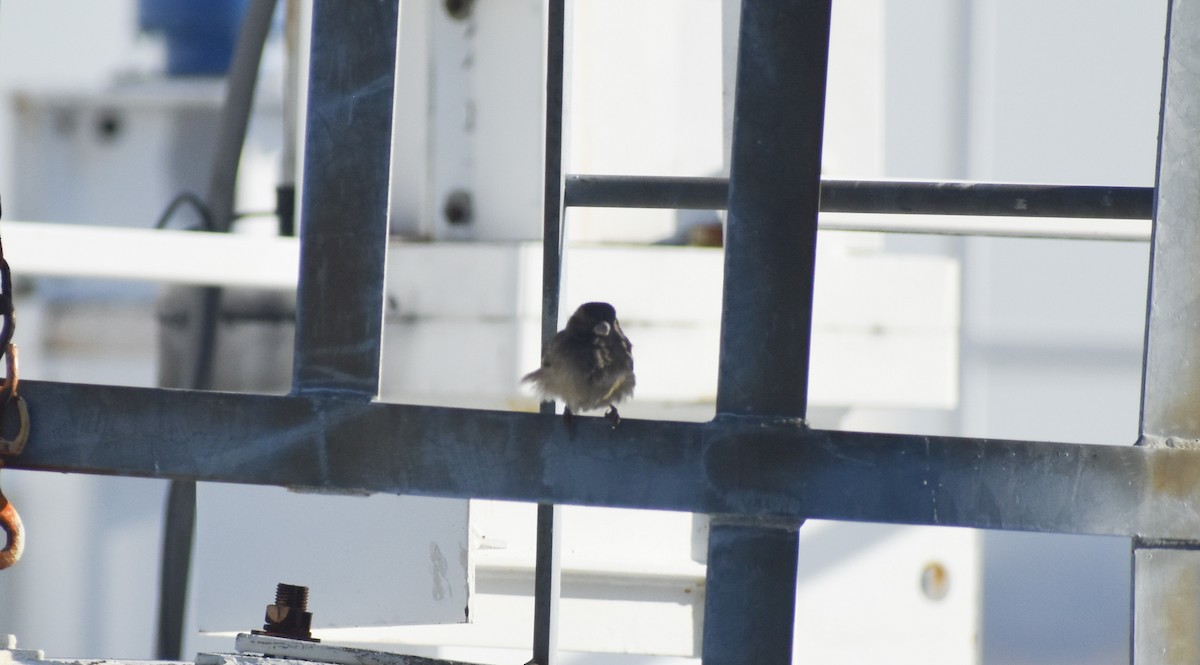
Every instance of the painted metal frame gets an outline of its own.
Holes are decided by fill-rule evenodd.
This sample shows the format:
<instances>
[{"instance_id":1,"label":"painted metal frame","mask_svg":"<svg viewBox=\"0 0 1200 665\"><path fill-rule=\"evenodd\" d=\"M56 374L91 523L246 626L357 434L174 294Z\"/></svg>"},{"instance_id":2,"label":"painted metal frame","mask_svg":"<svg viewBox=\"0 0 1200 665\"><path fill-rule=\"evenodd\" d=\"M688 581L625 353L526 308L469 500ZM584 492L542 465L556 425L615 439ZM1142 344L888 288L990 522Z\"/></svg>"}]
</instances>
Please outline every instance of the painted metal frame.
<instances>
[{"instance_id":1,"label":"painted metal frame","mask_svg":"<svg viewBox=\"0 0 1200 665\"><path fill-rule=\"evenodd\" d=\"M718 417L706 423L625 420L615 431L602 420L581 419L572 435L551 415L377 403L382 320L390 135L398 2L316 0L302 222L295 384L291 395L272 396L32 382L21 385L36 423L25 453L8 466L26 469L316 488L334 492L380 492L702 512L716 515L710 552L704 662L790 663L797 526L809 518L1128 536L1135 545L1135 662L1167 664L1200 652L1200 630L1162 632L1181 609L1170 598L1200 599L1200 453L1169 444L1200 441L1200 417L1172 418L1191 409L1190 374L1176 359L1196 354L1196 281L1175 279L1192 273L1200 237L1199 139L1200 85L1184 75L1200 45L1200 0L1174 0L1170 16L1148 333L1143 428L1148 445L1126 447L814 430L804 423L823 102L830 0L744 0L729 208ZM548 70L547 186L545 337L556 324L563 200L561 112L563 64ZM550 0L549 49L564 49L565 0ZM587 203L585 178L566 179L566 205ZM539 657L551 663L553 631L543 629ZM1142 214L1140 201L1116 207ZM709 181L710 199L726 184Z\"/></svg>"},{"instance_id":2,"label":"painted metal frame","mask_svg":"<svg viewBox=\"0 0 1200 665\"><path fill-rule=\"evenodd\" d=\"M570 48L568 32L569 0L548 0L545 5L544 137L543 142L544 165L543 176L543 240L541 347L544 353L557 331L559 314L565 232L564 165L566 158L565 126L568 118L566 107ZM562 512L552 501L538 502L536 522L536 541L534 591L534 620L531 662L537 665L554 665L557 660L557 633L558 609L561 592L561 556ZM554 402L543 402L540 414L553 415L556 411Z\"/></svg>"},{"instance_id":3,"label":"painted metal frame","mask_svg":"<svg viewBox=\"0 0 1200 665\"><path fill-rule=\"evenodd\" d=\"M706 424L625 419L615 431L602 419L577 418L573 437L558 416L371 402L335 394L276 396L22 381L35 425L25 452L7 466L33 470L271 485L352 493L369 492L686 511L767 519L824 519L1139 537L1146 540L1191 541L1200 531L1200 455L1193 450L818 430L790 418L721 416Z\"/></svg>"}]
</instances>

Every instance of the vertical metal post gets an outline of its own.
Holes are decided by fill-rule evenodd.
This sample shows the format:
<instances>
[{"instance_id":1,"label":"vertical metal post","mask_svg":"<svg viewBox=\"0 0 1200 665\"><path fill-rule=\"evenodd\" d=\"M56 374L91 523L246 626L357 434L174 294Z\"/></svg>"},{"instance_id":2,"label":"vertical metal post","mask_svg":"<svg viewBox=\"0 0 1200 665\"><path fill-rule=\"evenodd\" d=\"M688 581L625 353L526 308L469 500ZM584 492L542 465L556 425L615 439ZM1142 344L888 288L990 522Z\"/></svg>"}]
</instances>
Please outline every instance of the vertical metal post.
<instances>
[{"instance_id":1,"label":"vertical metal post","mask_svg":"<svg viewBox=\"0 0 1200 665\"><path fill-rule=\"evenodd\" d=\"M563 182L564 128L564 95L567 55L566 33L568 29L567 0L548 0L545 6L546 35L545 54L545 105L543 226L542 345L543 352L556 332L559 310L564 232ZM561 511L552 504L538 504L534 601L533 662L539 665L552 665L556 660L556 644L561 575ZM542 414L555 414L553 401L541 404Z\"/></svg>"},{"instance_id":2,"label":"vertical metal post","mask_svg":"<svg viewBox=\"0 0 1200 665\"><path fill-rule=\"evenodd\" d=\"M725 252L725 274L717 403L718 414L803 418L806 413L810 338L830 9L830 0L744 0L739 44Z\"/></svg>"},{"instance_id":3,"label":"vertical metal post","mask_svg":"<svg viewBox=\"0 0 1200 665\"><path fill-rule=\"evenodd\" d=\"M561 510L553 504L539 504L537 515L534 609L534 618L532 662L538 665L550 665L557 661L557 633L559 602L561 594Z\"/></svg>"},{"instance_id":4,"label":"vertical metal post","mask_svg":"<svg viewBox=\"0 0 1200 665\"><path fill-rule=\"evenodd\" d=\"M301 217L301 247L293 391L328 390L371 398L378 394L387 247L391 140L399 0L381 2L317 0L314 4Z\"/></svg>"},{"instance_id":5,"label":"vertical metal post","mask_svg":"<svg viewBox=\"0 0 1200 665\"><path fill-rule=\"evenodd\" d=\"M1132 662L1136 665L1180 665L1200 663L1200 592L1200 553L1196 549L1143 546L1135 540L1133 551L1133 589L1134 633L1132 643Z\"/></svg>"},{"instance_id":6,"label":"vertical metal post","mask_svg":"<svg viewBox=\"0 0 1200 665\"><path fill-rule=\"evenodd\" d=\"M760 663L767 664L790 663L792 655L797 574L798 530L795 524L766 525L725 522L714 520L710 527L702 656L704 665Z\"/></svg>"},{"instance_id":7,"label":"vertical metal post","mask_svg":"<svg viewBox=\"0 0 1200 665\"><path fill-rule=\"evenodd\" d=\"M806 416L808 374L825 90L832 0L744 0L740 22L725 254L725 274L717 403L718 417L745 416L801 420ZM799 524L740 523L716 517L710 530L703 649L704 665L791 663Z\"/></svg>"},{"instance_id":8,"label":"vertical metal post","mask_svg":"<svg viewBox=\"0 0 1200 665\"><path fill-rule=\"evenodd\" d=\"M1200 244L1200 133L1200 83L1194 74L1200 53L1200 0L1172 0L1169 4L1151 252L1151 270L1143 381L1140 446L1198 447L1200 441L1200 284L1194 277ZM1200 662L1200 533L1191 542L1156 543L1133 539L1133 617L1132 662L1136 665L1162 665Z\"/></svg>"},{"instance_id":9,"label":"vertical metal post","mask_svg":"<svg viewBox=\"0 0 1200 665\"><path fill-rule=\"evenodd\" d=\"M546 107L544 149L545 156L543 210L542 330L543 350L557 331L564 237L563 178L564 129L564 98L566 55L566 0L548 0L546 8L547 36L546 50L545 103ZM543 407L553 411L553 403L544 403Z\"/></svg>"},{"instance_id":10,"label":"vertical metal post","mask_svg":"<svg viewBox=\"0 0 1200 665\"><path fill-rule=\"evenodd\" d=\"M1172 0L1169 5L1153 226L1151 244L1151 272L1144 367L1141 424L1143 444L1177 445L1200 442L1200 387L1200 328L1200 283L1191 278L1200 254L1200 185L1200 136L1195 130L1200 124L1200 83L1195 76L1195 62L1200 56L1200 3L1195 0Z\"/></svg>"}]
</instances>

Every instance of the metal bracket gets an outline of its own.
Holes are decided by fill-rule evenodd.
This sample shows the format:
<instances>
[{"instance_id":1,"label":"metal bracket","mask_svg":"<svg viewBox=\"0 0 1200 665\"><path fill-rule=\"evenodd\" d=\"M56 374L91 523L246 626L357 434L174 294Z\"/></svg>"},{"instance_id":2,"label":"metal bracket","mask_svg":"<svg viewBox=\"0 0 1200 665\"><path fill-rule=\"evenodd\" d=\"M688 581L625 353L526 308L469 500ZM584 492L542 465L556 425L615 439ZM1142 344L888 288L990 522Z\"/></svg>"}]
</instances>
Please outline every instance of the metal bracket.
<instances>
[{"instance_id":1,"label":"metal bracket","mask_svg":"<svg viewBox=\"0 0 1200 665\"><path fill-rule=\"evenodd\" d=\"M238 634L235 643L238 654L198 653L194 665L310 665L314 662L341 665L471 665L467 663L365 649L339 646L261 635Z\"/></svg>"}]
</instances>

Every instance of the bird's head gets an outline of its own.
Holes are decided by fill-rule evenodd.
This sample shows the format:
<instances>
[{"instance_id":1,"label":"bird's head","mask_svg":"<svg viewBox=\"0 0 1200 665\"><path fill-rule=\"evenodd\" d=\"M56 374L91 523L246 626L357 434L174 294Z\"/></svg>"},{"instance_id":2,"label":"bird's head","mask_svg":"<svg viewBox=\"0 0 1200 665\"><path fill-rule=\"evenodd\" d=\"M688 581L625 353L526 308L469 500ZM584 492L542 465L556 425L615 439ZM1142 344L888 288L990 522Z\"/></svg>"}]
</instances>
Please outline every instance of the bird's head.
<instances>
[{"instance_id":1,"label":"bird's head","mask_svg":"<svg viewBox=\"0 0 1200 665\"><path fill-rule=\"evenodd\" d=\"M568 328L579 333L589 333L601 336L607 336L616 324L616 315L613 306L604 302L588 302L580 306L573 314L568 322Z\"/></svg>"}]
</instances>

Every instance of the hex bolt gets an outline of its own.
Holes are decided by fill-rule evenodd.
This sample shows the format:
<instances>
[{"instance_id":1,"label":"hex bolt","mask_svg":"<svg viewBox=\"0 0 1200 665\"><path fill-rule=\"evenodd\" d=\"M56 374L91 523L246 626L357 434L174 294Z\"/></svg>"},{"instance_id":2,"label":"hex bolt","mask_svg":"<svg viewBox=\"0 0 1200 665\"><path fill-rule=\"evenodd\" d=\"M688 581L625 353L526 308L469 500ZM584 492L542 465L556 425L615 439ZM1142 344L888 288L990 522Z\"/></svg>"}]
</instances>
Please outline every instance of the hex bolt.
<instances>
[{"instance_id":1,"label":"hex bolt","mask_svg":"<svg viewBox=\"0 0 1200 665\"><path fill-rule=\"evenodd\" d=\"M307 609L308 588L303 586L279 583L276 589L275 603L267 606L265 614L265 623L262 630L252 630L254 634L317 642L321 641L311 637L311 623L312 615Z\"/></svg>"}]
</instances>

